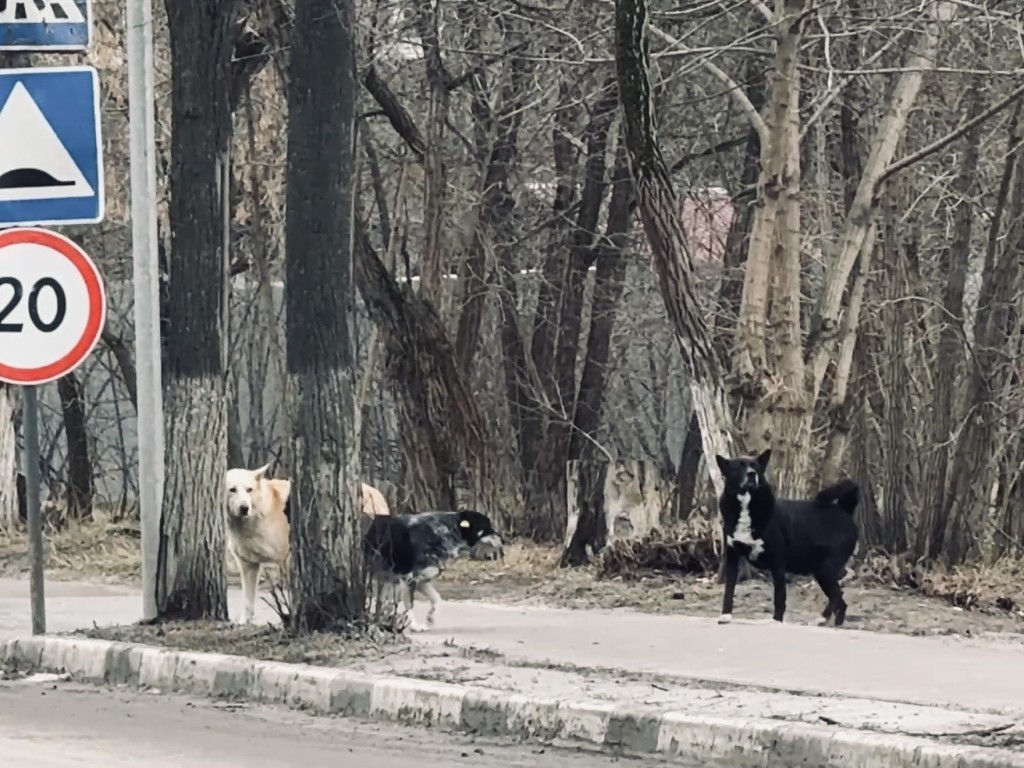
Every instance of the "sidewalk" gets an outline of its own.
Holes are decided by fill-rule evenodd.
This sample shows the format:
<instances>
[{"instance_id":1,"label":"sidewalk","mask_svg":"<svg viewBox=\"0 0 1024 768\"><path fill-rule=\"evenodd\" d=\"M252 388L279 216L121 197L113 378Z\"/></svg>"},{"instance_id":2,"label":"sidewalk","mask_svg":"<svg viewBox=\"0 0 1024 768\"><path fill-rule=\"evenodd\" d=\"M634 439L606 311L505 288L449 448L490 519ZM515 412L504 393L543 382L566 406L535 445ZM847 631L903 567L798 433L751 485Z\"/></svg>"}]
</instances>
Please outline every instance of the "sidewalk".
<instances>
[{"instance_id":1,"label":"sidewalk","mask_svg":"<svg viewBox=\"0 0 1024 768\"><path fill-rule=\"evenodd\" d=\"M704 618L647 615L629 611L584 611L500 606L482 603L449 601L442 606L437 630L411 636L418 642L498 652L498 658L479 653L461 657L431 654L366 662L348 671L378 681L420 680L425 685L469 685L518 700L589 701L600 707L629 707L744 722L823 724L878 733L918 735L947 741L992 732L1018 734L1024 714L1024 644L1017 638L974 640L950 637L912 637L776 623L735 621L726 627ZM133 588L47 582L47 629L50 634L96 625L133 623L141 614L141 595ZM0 579L0 641L31 635L27 581ZM229 591L230 615L237 616L242 608L240 591ZM273 613L262 600L257 600L257 621L273 621Z\"/></svg>"},{"instance_id":2,"label":"sidewalk","mask_svg":"<svg viewBox=\"0 0 1024 768\"><path fill-rule=\"evenodd\" d=\"M609 611L521 608L471 602L447 601L441 608L438 628L412 637L416 640L493 650L508 658L531 663L620 670L793 691L967 709L1024 716L1024 638L1002 642L951 637L912 637L853 630L736 620L726 627L704 618L650 615L624 610ZM46 582L47 631L53 634L94 625L133 623L141 617L141 594L132 588L63 582ZM27 581L0 579L0 640L31 634ZM262 599L257 598L256 620L270 622L277 618ZM238 617L241 607L240 590L229 591L230 616Z\"/></svg>"}]
</instances>

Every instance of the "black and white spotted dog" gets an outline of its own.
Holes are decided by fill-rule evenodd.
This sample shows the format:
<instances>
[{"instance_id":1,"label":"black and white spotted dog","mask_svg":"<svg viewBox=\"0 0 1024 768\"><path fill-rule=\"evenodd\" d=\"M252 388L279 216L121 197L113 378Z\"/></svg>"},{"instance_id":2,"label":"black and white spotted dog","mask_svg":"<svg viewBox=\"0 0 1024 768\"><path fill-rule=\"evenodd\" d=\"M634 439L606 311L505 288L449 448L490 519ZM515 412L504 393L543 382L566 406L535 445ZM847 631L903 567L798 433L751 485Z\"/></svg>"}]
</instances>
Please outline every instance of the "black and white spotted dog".
<instances>
[{"instance_id":1,"label":"black and white spotted dog","mask_svg":"<svg viewBox=\"0 0 1024 768\"><path fill-rule=\"evenodd\" d=\"M375 578L399 591L409 631L418 632L435 625L442 598L432 583L452 561L477 549L501 552L503 548L502 540L485 514L470 509L456 512L427 512L413 515L377 516L372 519L363 539L364 551ZM423 595L430 603L426 628L417 622L412 612L414 592Z\"/></svg>"},{"instance_id":2,"label":"black and white spotted dog","mask_svg":"<svg viewBox=\"0 0 1024 768\"><path fill-rule=\"evenodd\" d=\"M725 589L720 623L730 622L740 559L744 556L754 567L771 573L774 589L774 620L781 622L785 613L787 592L786 574L813 576L828 599L828 603L822 615L826 622L834 615L835 626L844 624L847 608L839 581L845 574L845 566L855 549L860 534L853 515L859 502L859 487L851 480L844 480L820 490L813 500L777 499L765 475L771 451L767 450L755 458L745 457L730 459L715 455L725 481L725 487L719 501L726 543L725 556Z\"/></svg>"}]
</instances>

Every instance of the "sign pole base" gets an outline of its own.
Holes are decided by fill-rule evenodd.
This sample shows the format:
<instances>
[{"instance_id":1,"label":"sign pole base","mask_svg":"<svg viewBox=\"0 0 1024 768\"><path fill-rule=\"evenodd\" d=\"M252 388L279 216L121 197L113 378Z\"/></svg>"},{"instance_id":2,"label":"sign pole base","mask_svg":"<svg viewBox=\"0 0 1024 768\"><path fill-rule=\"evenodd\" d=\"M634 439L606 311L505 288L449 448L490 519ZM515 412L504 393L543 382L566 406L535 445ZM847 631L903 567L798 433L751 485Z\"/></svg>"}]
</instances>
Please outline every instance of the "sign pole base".
<instances>
[{"instance_id":1,"label":"sign pole base","mask_svg":"<svg viewBox=\"0 0 1024 768\"><path fill-rule=\"evenodd\" d=\"M40 495L41 484L38 409L38 394L36 386L25 386L23 390L23 421L25 442L24 451L24 471L26 482L27 520L29 544L31 611L32 629L33 635L45 634L46 628L44 589L44 559Z\"/></svg>"}]
</instances>

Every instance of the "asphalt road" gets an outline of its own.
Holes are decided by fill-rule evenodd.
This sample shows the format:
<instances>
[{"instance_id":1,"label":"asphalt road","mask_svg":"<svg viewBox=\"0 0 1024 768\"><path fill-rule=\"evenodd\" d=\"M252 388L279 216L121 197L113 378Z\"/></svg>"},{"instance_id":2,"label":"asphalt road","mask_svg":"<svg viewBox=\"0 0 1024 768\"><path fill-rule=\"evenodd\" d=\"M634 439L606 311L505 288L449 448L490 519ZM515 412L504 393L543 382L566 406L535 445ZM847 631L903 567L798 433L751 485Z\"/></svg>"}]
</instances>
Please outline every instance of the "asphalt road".
<instances>
[{"instance_id":1,"label":"asphalt road","mask_svg":"<svg viewBox=\"0 0 1024 768\"><path fill-rule=\"evenodd\" d=\"M221 703L169 694L142 693L31 679L0 681L0 765L22 768L259 768L267 767L338 768L532 768L597 768L663 765L668 763L647 757L640 760L476 738L465 735L336 718L314 717L279 708Z\"/></svg>"}]
</instances>

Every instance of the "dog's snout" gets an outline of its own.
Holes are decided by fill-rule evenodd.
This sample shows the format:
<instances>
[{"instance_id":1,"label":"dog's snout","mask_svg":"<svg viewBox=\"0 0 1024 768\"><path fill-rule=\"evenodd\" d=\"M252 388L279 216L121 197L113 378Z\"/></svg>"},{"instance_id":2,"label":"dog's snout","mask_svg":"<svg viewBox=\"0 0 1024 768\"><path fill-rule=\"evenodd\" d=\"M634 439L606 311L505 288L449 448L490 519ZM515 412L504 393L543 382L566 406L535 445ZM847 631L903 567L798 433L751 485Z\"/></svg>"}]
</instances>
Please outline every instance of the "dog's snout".
<instances>
[{"instance_id":1,"label":"dog's snout","mask_svg":"<svg viewBox=\"0 0 1024 768\"><path fill-rule=\"evenodd\" d=\"M250 509L248 504L243 502L244 503L239 504L238 508L240 516L244 517L248 515Z\"/></svg>"}]
</instances>

